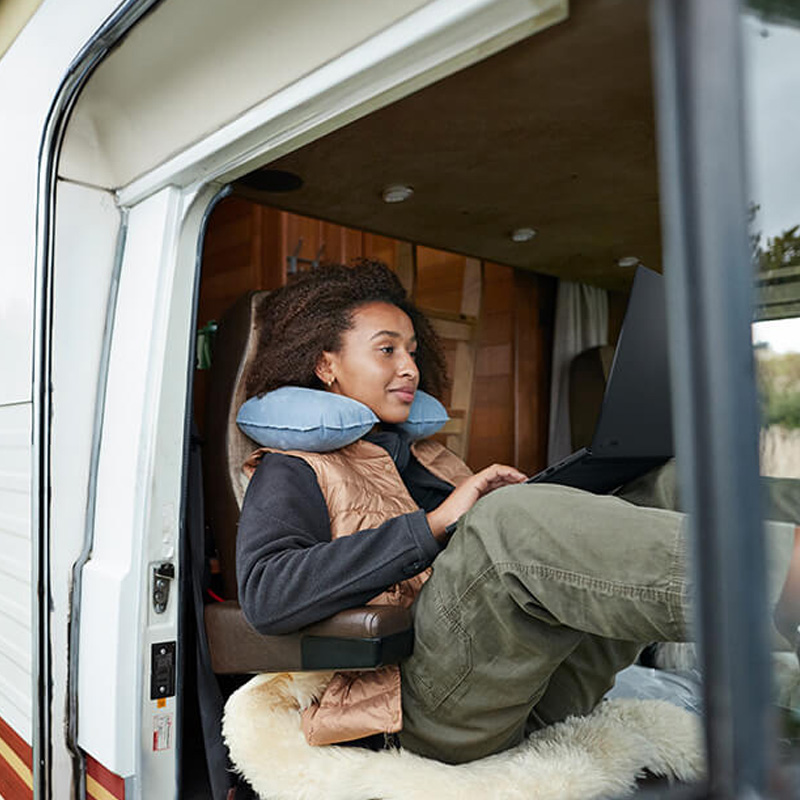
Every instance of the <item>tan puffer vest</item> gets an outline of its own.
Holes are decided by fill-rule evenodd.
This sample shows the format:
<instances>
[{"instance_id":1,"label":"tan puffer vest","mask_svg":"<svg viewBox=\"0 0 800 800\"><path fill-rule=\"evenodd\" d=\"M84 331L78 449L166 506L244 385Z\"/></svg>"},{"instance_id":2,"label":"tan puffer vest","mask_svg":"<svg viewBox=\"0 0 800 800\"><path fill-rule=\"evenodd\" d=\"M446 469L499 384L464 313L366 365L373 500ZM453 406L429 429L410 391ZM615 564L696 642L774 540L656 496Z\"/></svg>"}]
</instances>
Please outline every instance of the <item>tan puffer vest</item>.
<instances>
[{"instance_id":1,"label":"tan puffer vest","mask_svg":"<svg viewBox=\"0 0 800 800\"><path fill-rule=\"evenodd\" d=\"M418 510L387 451L378 445L360 440L339 450L328 453L312 453L296 451L279 451L263 448L255 452L243 466L249 478L265 452L280 452L302 458L313 468L328 508L332 538L348 535L360 530L374 528L391 518ZM319 701L303 713L303 730L310 745L321 745L358 739L377 733L392 733L402 729L402 711L399 666L393 665L373 671L335 673ZM456 486L473 474L458 457L436 442L423 441L412 444L411 450L420 463L434 475ZM432 571L428 568L416 576L395 585L371 600L370 604L410 606Z\"/></svg>"}]
</instances>

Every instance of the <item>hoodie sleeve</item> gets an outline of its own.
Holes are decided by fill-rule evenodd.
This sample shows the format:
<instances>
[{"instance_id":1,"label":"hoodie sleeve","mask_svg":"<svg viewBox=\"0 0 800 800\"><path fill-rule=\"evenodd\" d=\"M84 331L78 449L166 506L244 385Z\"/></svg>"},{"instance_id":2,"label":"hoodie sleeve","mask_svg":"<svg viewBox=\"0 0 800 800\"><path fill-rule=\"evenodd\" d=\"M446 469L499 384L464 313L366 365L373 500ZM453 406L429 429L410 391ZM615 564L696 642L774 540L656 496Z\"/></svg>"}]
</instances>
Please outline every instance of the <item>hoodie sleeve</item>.
<instances>
[{"instance_id":1,"label":"hoodie sleeve","mask_svg":"<svg viewBox=\"0 0 800 800\"><path fill-rule=\"evenodd\" d=\"M345 609L362 605L393 584L412 576L429 566L441 549L429 528L424 511L420 510L390 519L377 528L358 531L332 540L327 507L313 469L301 458L280 454L268 454L263 458L248 487L241 514L237 539L237 574L240 604L247 619L256 629L265 634L279 634L291 632Z\"/></svg>"}]
</instances>

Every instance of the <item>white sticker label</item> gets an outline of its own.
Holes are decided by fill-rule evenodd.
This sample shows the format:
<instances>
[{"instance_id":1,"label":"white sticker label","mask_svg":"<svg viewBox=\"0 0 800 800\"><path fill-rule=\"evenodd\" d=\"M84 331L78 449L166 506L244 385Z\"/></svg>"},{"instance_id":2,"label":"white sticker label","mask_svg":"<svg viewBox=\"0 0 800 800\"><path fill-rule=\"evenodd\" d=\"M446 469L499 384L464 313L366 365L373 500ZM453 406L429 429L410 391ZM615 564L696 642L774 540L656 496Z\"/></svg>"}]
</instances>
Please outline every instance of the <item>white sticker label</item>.
<instances>
[{"instance_id":1,"label":"white sticker label","mask_svg":"<svg viewBox=\"0 0 800 800\"><path fill-rule=\"evenodd\" d=\"M161 714L153 716L153 751L163 751L171 748L172 714Z\"/></svg>"}]
</instances>

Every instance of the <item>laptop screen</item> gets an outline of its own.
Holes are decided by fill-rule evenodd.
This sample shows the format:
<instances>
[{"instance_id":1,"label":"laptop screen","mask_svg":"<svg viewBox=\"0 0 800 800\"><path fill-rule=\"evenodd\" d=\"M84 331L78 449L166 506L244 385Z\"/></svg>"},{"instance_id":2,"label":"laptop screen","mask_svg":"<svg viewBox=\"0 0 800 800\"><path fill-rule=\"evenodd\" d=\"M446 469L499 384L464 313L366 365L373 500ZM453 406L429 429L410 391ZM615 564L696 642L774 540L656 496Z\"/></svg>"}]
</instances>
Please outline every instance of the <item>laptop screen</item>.
<instances>
[{"instance_id":1,"label":"laptop screen","mask_svg":"<svg viewBox=\"0 0 800 800\"><path fill-rule=\"evenodd\" d=\"M672 430L670 379L666 325L666 308L663 276L642 266L636 272L627 310L617 345L596 430L591 447L592 454L608 457L671 457L674 453Z\"/></svg>"}]
</instances>

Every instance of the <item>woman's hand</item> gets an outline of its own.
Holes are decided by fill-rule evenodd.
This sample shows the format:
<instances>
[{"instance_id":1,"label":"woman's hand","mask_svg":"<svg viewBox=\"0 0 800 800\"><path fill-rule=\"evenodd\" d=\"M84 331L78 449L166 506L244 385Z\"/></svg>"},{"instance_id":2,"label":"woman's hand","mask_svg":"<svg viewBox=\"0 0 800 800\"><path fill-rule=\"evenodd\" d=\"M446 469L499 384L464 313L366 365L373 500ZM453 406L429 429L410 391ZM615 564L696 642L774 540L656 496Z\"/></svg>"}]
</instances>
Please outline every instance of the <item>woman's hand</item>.
<instances>
[{"instance_id":1,"label":"woman's hand","mask_svg":"<svg viewBox=\"0 0 800 800\"><path fill-rule=\"evenodd\" d=\"M483 496L501 487L524 482L527 477L517 469L505 465L495 464L482 470L471 477L454 490L448 498L439 507L425 515L434 537L441 542L447 539L446 528L457 520L464 514Z\"/></svg>"}]
</instances>

